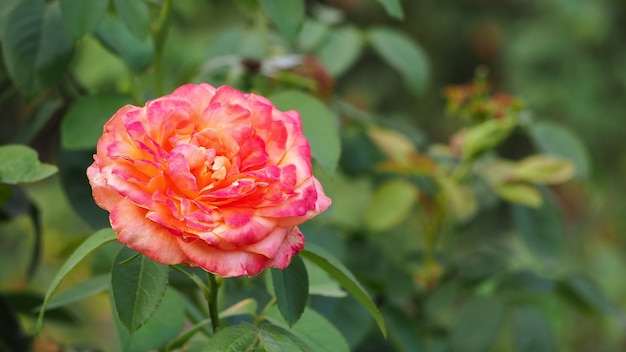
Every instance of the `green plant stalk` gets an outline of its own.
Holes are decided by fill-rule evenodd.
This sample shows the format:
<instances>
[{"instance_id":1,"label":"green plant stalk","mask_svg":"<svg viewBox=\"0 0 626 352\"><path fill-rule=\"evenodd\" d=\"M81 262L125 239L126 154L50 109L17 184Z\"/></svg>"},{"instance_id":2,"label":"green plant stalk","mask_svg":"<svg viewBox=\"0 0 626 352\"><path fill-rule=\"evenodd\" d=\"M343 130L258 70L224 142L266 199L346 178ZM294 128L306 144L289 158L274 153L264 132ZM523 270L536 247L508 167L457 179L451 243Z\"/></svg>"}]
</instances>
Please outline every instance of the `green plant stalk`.
<instances>
[{"instance_id":1,"label":"green plant stalk","mask_svg":"<svg viewBox=\"0 0 626 352\"><path fill-rule=\"evenodd\" d=\"M219 327L219 318L217 300L220 284L215 275L216 274L208 273L209 285L209 290L207 298L209 311L211 322L212 327L214 332L215 333Z\"/></svg>"},{"instance_id":2,"label":"green plant stalk","mask_svg":"<svg viewBox=\"0 0 626 352\"><path fill-rule=\"evenodd\" d=\"M159 17L156 23L153 27L153 36L155 48L154 78L155 82L155 92L157 96L161 96L164 94L163 75L163 61L164 49L170 22L172 2L171 0L163 0Z\"/></svg>"}]
</instances>

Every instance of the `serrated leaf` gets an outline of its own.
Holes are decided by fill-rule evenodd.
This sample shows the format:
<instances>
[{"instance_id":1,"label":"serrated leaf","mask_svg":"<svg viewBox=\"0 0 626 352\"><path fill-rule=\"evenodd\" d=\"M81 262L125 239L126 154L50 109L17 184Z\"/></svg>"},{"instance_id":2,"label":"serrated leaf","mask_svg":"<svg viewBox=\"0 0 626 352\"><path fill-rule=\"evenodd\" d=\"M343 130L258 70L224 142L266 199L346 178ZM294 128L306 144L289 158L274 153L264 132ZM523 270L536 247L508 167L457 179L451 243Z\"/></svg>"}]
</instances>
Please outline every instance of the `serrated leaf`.
<instances>
[{"instance_id":1,"label":"serrated leaf","mask_svg":"<svg viewBox=\"0 0 626 352\"><path fill-rule=\"evenodd\" d=\"M399 73L404 80L409 89L414 93L420 93L425 89L429 78L429 70L427 57L420 46L404 33L392 29L379 27L375 27L368 30L368 34L369 42L373 48L385 62Z\"/></svg>"},{"instance_id":2,"label":"serrated leaf","mask_svg":"<svg viewBox=\"0 0 626 352\"><path fill-rule=\"evenodd\" d=\"M309 283L306 268L302 260L299 256L294 256L289 266L283 270L277 269L271 269L271 273L275 297L276 297L279 310L288 324L293 325L300 317L306 306L308 298L308 289Z\"/></svg>"},{"instance_id":3,"label":"serrated leaf","mask_svg":"<svg viewBox=\"0 0 626 352\"><path fill-rule=\"evenodd\" d=\"M290 110L297 110L302 118L303 131L309 142L311 147L311 152L313 157L327 173L332 174L334 173L340 154L340 141L336 125L331 111L322 102L310 95L297 91L285 91L272 95L268 98L276 105L278 109L285 111Z\"/></svg>"},{"instance_id":4,"label":"serrated leaf","mask_svg":"<svg viewBox=\"0 0 626 352\"><path fill-rule=\"evenodd\" d=\"M111 228L99 230L89 237L72 253L61 267L53 279L46 293L38 318L36 325L36 332L40 333L43 327L43 319L47 306L52 295L69 272L83 259L88 255L106 243L114 241L117 237Z\"/></svg>"},{"instance_id":5,"label":"serrated leaf","mask_svg":"<svg viewBox=\"0 0 626 352\"><path fill-rule=\"evenodd\" d=\"M86 281L80 283L59 293L51 298L48 303L47 309L52 309L70 304L79 301L96 294L103 292L108 289L110 281L109 274L104 274L92 278Z\"/></svg>"},{"instance_id":6,"label":"serrated leaf","mask_svg":"<svg viewBox=\"0 0 626 352\"><path fill-rule=\"evenodd\" d=\"M288 352L307 351L310 349L304 341L300 340L297 336L293 335L290 331L271 324L264 324L259 331L259 346L264 348L265 352Z\"/></svg>"},{"instance_id":7,"label":"serrated leaf","mask_svg":"<svg viewBox=\"0 0 626 352\"><path fill-rule=\"evenodd\" d=\"M149 67L154 61L154 45L151 37L149 36L143 40L136 38L126 27L120 18L112 14L107 13L95 30L95 34L99 41L108 49L115 54L121 57L131 70L138 73L143 71Z\"/></svg>"},{"instance_id":8,"label":"serrated leaf","mask_svg":"<svg viewBox=\"0 0 626 352\"><path fill-rule=\"evenodd\" d=\"M138 39L142 41L146 39L150 33L151 27L150 11L146 3L142 0L113 0L115 7L117 13L122 20L129 31Z\"/></svg>"},{"instance_id":9,"label":"serrated leaf","mask_svg":"<svg viewBox=\"0 0 626 352\"><path fill-rule=\"evenodd\" d=\"M574 164L575 173L576 177L584 179L588 177L591 169L591 163L589 153L582 141L573 133L564 127L554 123L546 122L539 122L532 125L530 129L530 133L533 140L540 150L547 154L564 158L570 161Z\"/></svg>"},{"instance_id":10,"label":"serrated leaf","mask_svg":"<svg viewBox=\"0 0 626 352\"><path fill-rule=\"evenodd\" d=\"M513 329L513 345L516 352L555 352L559 350L547 319L538 311L531 307L519 307L514 310L512 315Z\"/></svg>"},{"instance_id":11,"label":"serrated leaf","mask_svg":"<svg viewBox=\"0 0 626 352\"><path fill-rule=\"evenodd\" d=\"M0 40L3 45L3 53L9 75L17 87L26 97L31 98L44 89L58 82L64 74L71 58L74 47L73 42L62 21L58 2L50 2L46 3L42 0L26 0L18 3L8 11Z\"/></svg>"},{"instance_id":12,"label":"serrated leaf","mask_svg":"<svg viewBox=\"0 0 626 352\"><path fill-rule=\"evenodd\" d=\"M367 292L353 275L343 264L324 249L311 243L307 243L301 255L315 264L325 271L339 283L345 289L357 299L368 311L376 321L381 332L386 336L386 329L383 317Z\"/></svg>"},{"instance_id":13,"label":"serrated leaf","mask_svg":"<svg viewBox=\"0 0 626 352\"><path fill-rule=\"evenodd\" d=\"M61 13L65 24L73 36L73 37L77 39L94 30L100 21L104 16L107 10L109 4L109 0L91 0L87 1L83 0L60 0Z\"/></svg>"},{"instance_id":14,"label":"serrated leaf","mask_svg":"<svg viewBox=\"0 0 626 352\"><path fill-rule=\"evenodd\" d=\"M476 296L470 298L464 305L458 314L458 320L452 328L450 337L452 349L456 351L476 352L487 350L493 343L497 337L502 327L505 315L503 305L496 297L490 297Z\"/></svg>"},{"instance_id":15,"label":"serrated leaf","mask_svg":"<svg viewBox=\"0 0 626 352\"><path fill-rule=\"evenodd\" d=\"M121 346L121 350L125 352L137 352L154 351L163 347L170 341L177 337L185 325L185 312L183 298L175 290L171 289L166 291L161 303L151 319L143 326L130 335L126 329L114 313L114 321ZM115 303L111 296L112 308L116 311Z\"/></svg>"},{"instance_id":16,"label":"serrated leaf","mask_svg":"<svg viewBox=\"0 0 626 352\"><path fill-rule=\"evenodd\" d=\"M288 41L294 42L296 39L303 20L305 11L304 0L260 0L260 4Z\"/></svg>"},{"instance_id":17,"label":"serrated leaf","mask_svg":"<svg viewBox=\"0 0 626 352\"><path fill-rule=\"evenodd\" d=\"M125 246L120 251L115 259L111 273L111 294L115 304L120 322L125 326L131 335L147 322L157 310L167 289L168 274L169 266L157 263L142 255L138 254Z\"/></svg>"},{"instance_id":18,"label":"serrated leaf","mask_svg":"<svg viewBox=\"0 0 626 352\"><path fill-rule=\"evenodd\" d=\"M216 332L214 336L210 338L209 342L203 352L230 352L253 351L253 349L258 343L258 328L246 323L244 323L239 325L227 327Z\"/></svg>"},{"instance_id":19,"label":"serrated leaf","mask_svg":"<svg viewBox=\"0 0 626 352\"><path fill-rule=\"evenodd\" d=\"M37 152L29 147L24 145L5 145L0 147L0 183L11 184L29 183L38 181L50 176L58 171L57 167L49 164L42 163L39 161Z\"/></svg>"},{"instance_id":20,"label":"serrated leaf","mask_svg":"<svg viewBox=\"0 0 626 352\"><path fill-rule=\"evenodd\" d=\"M293 334L307 346L306 352L326 352L330 351L337 352L349 352L349 346L340 332L328 320L318 313L311 309L306 308L301 317L296 324L291 327L285 322L276 307L272 307L267 313L266 318L273 324L287 330Z\"/></svg>"},{"instance_id":21,"label":"serrated leaf","mask_svg":"<svg viewBox=\"0 0 626 352\"><path fill-rule=\"evenodd\" d=\"M131 103L130 99L124 96L106 93L96 93L79 99L72 104L63 118L61 125L61 143L64 148L70 150L90 150L96 147L97 141L103 132L103 126L112 116L116 111L125 105Z\"/></svg>"},{"instance_id":22,"label":"serrated leaf","mask_svg":"<svg viewBox=\"0 0 626 352\"><path fill-rule=\"evenodd\" d=\"M400 20L404 19L404 15L400 0L376 0L384 7L386 12L391 16L399 20Z\"/></svg>"},{"instance_id":23,"label":"serrated leaf","mask_svg":"<svg viewBox=\"0 0 626 352\"><path fill-rule=\"evenodd\" d=\"M355 27L347 26L331 30L325 37L321 45L316 52L317 57L332 76L337 77L347 71L357 60L362 50L363 44L363 40L358 30Z\"/></svg>"},{"instance_id":24,"label":"serrated leaf","mask_svg":"<svg viewBox=\"0 0 626 352\"><path fill-rule=\"evenodd\" d=\"M419 191L417 187L408 181L400 179L387 181L378 187L374 193L366 210L365 217L364 216L366 225L370 230L379 232L388 230L400 224L410 213L418 199Z\"/></svg>"},{"instance_id":25,"label":"serrated leaf","mask_svg":"<svg viewBox=\"0 0 626 352\"><path fill-rule=\"evenodd\" d=\"M542 206L538 208L532 208L520 205L514 205L512 208L514 223L523 241L533 253L545 259L554 259L560 252L563 239L563 230L560 218L555 208L547 202L544 202Z\"/></svg>"}]
</instances>

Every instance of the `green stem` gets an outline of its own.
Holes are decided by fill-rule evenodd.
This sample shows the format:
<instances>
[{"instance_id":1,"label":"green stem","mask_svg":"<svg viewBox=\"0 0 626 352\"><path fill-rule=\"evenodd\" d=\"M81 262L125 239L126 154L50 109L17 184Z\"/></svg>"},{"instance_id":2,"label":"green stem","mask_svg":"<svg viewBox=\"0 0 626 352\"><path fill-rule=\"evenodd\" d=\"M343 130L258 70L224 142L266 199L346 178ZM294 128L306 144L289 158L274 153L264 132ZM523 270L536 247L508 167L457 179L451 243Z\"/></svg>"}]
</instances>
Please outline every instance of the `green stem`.
<instances>
[{"instance_id":1,"label":"green stem","mask_svg":"<svg viewBox=\"0 0 626 352\"><path fill-rule=\"evenodd\" d=\"M163 58L165 43L169 26L172 4L171 0L163 0L161 10L157 22L153 28L153 36L155 48L154 79L155 77L155 92L157 96L162 96L164 92L163 83Z\"/></svg>"},{"instance_id":2,"label":"green stem","mask_svg":"<svg viewBox=\"0 0 626 352\"><path fill-rule=\"evenodd\" d=\"M210 317L212 326L214 333L216 332L219 326L219 322L218 309L217 302L218 292L220 285L215 275L211 273L208 273L209 285L209 293L207 298Z\"/></svg>"}]
</instances>

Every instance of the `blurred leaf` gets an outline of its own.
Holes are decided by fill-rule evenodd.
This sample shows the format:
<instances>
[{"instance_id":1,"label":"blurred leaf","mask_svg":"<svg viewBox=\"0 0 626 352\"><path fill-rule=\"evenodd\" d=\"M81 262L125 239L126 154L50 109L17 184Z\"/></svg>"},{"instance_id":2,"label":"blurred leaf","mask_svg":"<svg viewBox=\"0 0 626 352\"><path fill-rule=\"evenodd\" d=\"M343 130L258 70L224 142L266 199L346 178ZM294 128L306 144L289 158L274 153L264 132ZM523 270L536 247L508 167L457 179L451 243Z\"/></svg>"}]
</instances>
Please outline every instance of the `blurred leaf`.
<instances>
[{"instance_id":1,"label":"blurred leaf","mask_svg":"<svg viewBox=\"0 0 626 352\"><path fill-rule=\"evenodd\" d=\"M271 323L289 331L308 346L307 352L326 352L330 351L337 352L348 352L349 348L347 343L342 335L331 323L318 313L308 308L307 307L298 322L290 328L283 319L276 307L272 307L267 313L266 317Z\"/></svg>"},{"instance_id":2,"label":"blurred leaf","mask_svg":"<svg viewBox=\"0 0 626 352\"><path fill-rule=\"evenodd\" d=\"M544 202L542 206L538 208L531 208L519 205L513 205L512 209L514 224L523 241L530 250L540 257L547 259L553 259L560 254L563 238L563 230L560 217L555 208L548 202Z\"/></svg>"},{"instance_id":3,"label":"blurred leaf","mask_svg":"<svg viewBox=\"0 0 626 352\"><path fill-rule=\"evenodd\" d=\"M112 52L121 57L131 70L137 73L141 72L148 68L154 61L154 47L152 39L150 36L142 40L136 38L126 27L120 18L109 13L107 13L96 29L95 34L99 41Z\"/></svg>"},{"instance_id":4,"label":"blurred leaf","mask_svg":"<svg viewBox=\"0 0 626 352\"><path fill-rule=\"evenodd\" d=\"M418 153L415 145L407 136L399 132L393 130L376 127L371 127L366 130L369 136L385 155L393 161L397 162L404 165L410 165Z\"/></svg>"},{"instance_id":5,"label":"blurred leaf","mask_svg":"<svg viewBox=\"0 0 626 352\"><path fill-rule=\"evenodd\" d=\"M58 171L57 167L40 162L36 151L25 145L4 145L0 147L0 183L11 184L28 183L38 181L50 176Z\"/></svg>"},{"instance_id":6,"label":"blurred leaf","mask_svg":"<svg viewBox=\"0 0 626 352\"><path fill-rule=\"evenodd\" d=\"M106 275L99 275L65 290L52 297L49 301L47 307L48 310L67 305L84 299L91 296L106 291L109 287L110 277L107 273Z\"/></svg>"},{"instance_id":7,"label":"blurred leaf","mask_svg":"<svg viewBox=\"0 0 626 352\"><path fill-rule=\"evenodd\" d=\"M546 294L552 292L555 287L555 282L551 279L543 277L534 272L526 270L520 270L522 271L517 271L507 274L498 284L497 288L498 292L511 295L536 294Z\"/></svg>"},{"instance_id":8,"label":"blurred leaf","mask_svg":"<svg viewBox=\"0 0 626 352\"><path fill-rule=\"evenodd\" d=\"M558 284L559 292L573 303L585 310L598 312L609 316L613 316L618 312L616 307L611 303L603 292L598 288L596 284L584 276L575 273L574 272L561 280Z\"/></svg>"},{"instance_id":9,"label":"blurred leaf","mask_svg":"<svg viewBox=\"0 0 626 352\"><path fill-rule=\"evenodd\" d=\"M33 277L39 265L41 258L41 253L42 235L43 231L39 209L35 203L29 200L28 210L28 214L31 221L33 225L34 231L34 236L33 247L31 257L27 271L27 278L30 279Z\"/></svg>"},{"instance_id":10,"label":"blurred leaf","mask_svg":"<svg viewBox=\"0 0 626 352\"><path fill-rule=\"evenodd\" d=\"M301 30L299 34L298 41L298 45L300 49L304 52L309 52L313 51L326 36L328 34L329 28L327 25L321 22L307 18L303 22Z\"/></svg>"},{"instance_id":11,"label":"blurred leaf","mask_svg":"<svg viewBox=\"0 0 626 352\"><path fill-rule=\"evenodd\" d=\"M331 178L322 173L316 174L324 186L326 194L333 200L333 204L325 213L321 214L320 219L328 218L333 224L342 228L357 229L362 229L364 221L363 217L372 192L371 180L365 177L355 178L349 178L338 172Z\"/></svg>"},{"instance_id":12,"label":"blurred leaf","mask_svg":"<svg viewBox=\"0 0 626 352\"><path fill-rule=\"evenodd\" d=\"M83 0L60 0L61 13L65 24L75 39L79 38L95 29L100 21L104 16L107 10L109 4L109 0L91 0L87 1Z\"/></svg>"},{"instance_id":13,"label":"blurred leaf","mask_svg":"<svg viewBox=\"0 0 626 352\"><path fill-rule=\"evenodd\" d=\"M74 49L73 42L62 21L58 2L44 2L44 0L25 0L18 3L7 12L1 39L3 46L3 54L8 72L16 86L27 98L32 98L41 91L58 82L65 73Z\"/></svg>"},{"instance_id":14,"label":"blurred leaf","mask_svg":"<svg viewBox=\"0 0 626 352\"><path fill-rule=\"evenodd\" d=\"M475 158L483 153L493 149L505 140L509 136L516 126L517 122L514 118L505 118L499 119L493 119L487 120L477 125L475 125L463 131L461 136L462 144L462 155L464 159L471 159Z\"/></svg>"},{"instance_id":15,"label":"blurred leaf","mask_svg":"<svg viewBox=\"0 0 626 352\"><path fill-rule=\"evenodd\" d=\"M25 352L30 351L28 341L23 331L17 315L11 305L4 299L3 295L0 295L0 351Z\"/></svg>"},{"instance_id":16,"label":"blurred leaf","mask_svg":"<svg viewBox=\"0 0 626 352\"><path fill-rule=\"evenodd\" d=\"M121 345L121 350L125 352L138 352L153 351L159 349L177 337L185 325L185 311L182 297L174 290L171 289L166 291L158 308L150 320L144 325L133 333L131 335L119 320L117 314L114 314L114 321ZM112 309L117 310L111 293Z\"/></svg>"},{"instance_id":17,"label":"blurred leaf","mask_svg":"<svg viewBox=\"0 0 626 352\"><path fill-rule=\"evenodd\" d=\"M374 332L371 328L375 328L375 322L369 313L354 296L349 296L339 299L331 297L316 296L312 296L310 301L309 308L321 314L337 328L342 334L349 345L351 350L356 350L367 337Z\"/></svg>"},{"instance_id":18,"label":"blurred leaf","mask_svg":"<svg viewBox=\"0 0 626 352\"><path fill-rule=\"evenodd\" d=\"M157 263L142 255L136 255L138 253L124 246L118 254L114 262L111 274L111 296L115 304L120 322L126 327L131 335L146 323L158 309L167 288L169 266Z\"/></svg>"},{"instance_id":19,"label":"blurred leaf","mask_svg":"<svg viewBox=\"0 0 626 352\"><path fill-rule=\"evenodd\" d=\"M573 177L575 172L573 164L569 161L551 156L541 155L533 155L520 161L515 164L511 172L510 176L516 180L523 181L546 184L557 184L567 182Z\"/></svg>"},{"instance_id":20,"label":"blurred leaf","mask_svg":"<svg viewBox=\"0 0 626 352\"><path fill-rule=\"evenodd\" d=\"M309 142L311 147L311 152L313 157L327 173L332 174L334 173L340 154L340 141L336 125L331 111L322 103L317 99L307 94L297 91L284 91L279 93L271 95L269 99L276 105L278 109L285 111L290 110L297 110L302 118L303 131Z\"/></svg>"},{"instance_id":21,"label":"blurred leaf","mask_svg":"<svg viewBox=\"0 0 626 352\"><path fill-rule=\"evenodd\" d=\"M0 207L3 207L5 203L7 203L11 198L13 194L12 187L6 184L0 183ZM0 209L0 220L4 220L4 215L5 217L4 211L3 209Z\"/></svg>"},{"instance_id":22,"label":"blurred leaf","mask_svg":"<svg viewBox=\"0 0 626 352\"><path fill-rule=\"evenodd\" d=\"M219 318L222 319L233 316L242 315L251 315L251 316L255 314L257 309L257 301L251 298L249 298L241 301L220 312L219 314Z\"/></svg>"},{"instance_id":23,"label":"blurred leaf","mask_svg":"<svg viewBox=\"0 0 626 352\"><path fill-rule=\"evenodd\" d=\"M456 323L452 328L450 337L453 350L461 352L486 351L493 344L499 333L502 327L505 317L503 304L495 297L474 296L468 299L463 306L458 314L458 318Z\"/></svg>"},{"instance_id":24,"label":"blurred leaf","mask_svg":"<svg viewBox=\"0 0 626 352\"><path fill-rule=\"evenodd\" d=\"M293 42L296 40L305 12L304 0L260 0L260 4L288 41Z\"/></svg>"},{"instance_id":25,"label":"blurred leaf","mask_svg":"<svg viewBox=\"0 0 626 352\"><path fill-rule=\"evenodd\" d=\"M369 42L377 53L393 68L397 71L404 80L410 90L414 93L418 93L423 92L427 85L429 78L429 72L428 61L420 46L409 37L402 32L387 28L376 27L368 30L368 34Z\"/></svg>"},{"instance_id":26,"label":"blurred leaf","mask_svg":"<svg viewBox=\"0 0 626 352\"><path fill-rule=\"evenodd\" d=\"M252 325L245 323L227 327L219 330L210 338L209 342L203 352L225 352L248 351L253 351L258 342L258 328Z\"/></svg>"},{"instance_id":27,"label":"blurred leaf","mask_svg":"<svg viewBox=\"0 0 626 352\"><path fill-rule=\"evenodd\" d=\"M419 191L417 187L408 181L401 179L395 179L386 182L376 189L366 210L365 217L365 221L368 228L374 231L380 232L388 230L400 224L410 213L418 199Z\"/></svg>"},{"instance_id":28,"label":"blurred leaf","mask_svg":"<svg viewBox=\"0 0 626 352\"><path fill-rule=\"evenodd\" d=\"M382 309L382 311L389 328L389 337L396 348L396 351L409 352L415 352L424 351L415 320L408 316L407 311L388 306Z\"/></svg>"},{"instance_id":29,"label":"blurred leaf","mask_svg":"<svg viewBox=\"0 0 626 352\"><path fill-rule=\"evenodd\" d=\"M475 214L478 208L478 205L475 197L469 188L448 177L439 177L435 180L438 182L441 191L445 197L447 210L450 211L455 220L461 222L468 220Z\"/></svg>"},{"instance_id":30,"label":"blurred leaf","mask_svg":"<svg viewBox=\"0 0 626 352\"><path fill-rule=\"evenodd\" d=\"M19 128L15 135L11 139L13 143L24 144L30 144L33 140L55 115L55 113L63 106L63 101L58 98L46 100L36 106Z\"/></svg>"},{"instance_id":31,"label":"blurred leaf","mask_svg":"<svg viewBox=\"0 0 626 352\"><path fill-rule=\"evenodd\" d=\"M543 202L541 192L531 185L518 183L503 183L495 186L495 192L504 199L513 203L519 204L534 208L539 208Z\"/></svg>"},{"instance_id":32,"label":"blurred leaf","mask_svg":"<svg viewBox=\"0 0 626 352\"><path fill-rule=\"evenodd\" d=\"M61 182L66 195L73 208L81 218L94 228L100 228L110 226L108 216L108 212L97 206L93 198L90 186L86 174L86 170L93 161L93 157L94 151L68 151L60 148L58 158Z\"/></svg>"},{"instance_id":33,"label":"blurred leaf","mask_svg":"<svg viewBox=\"0 0 626 352\"><path fill-rule=\"evenodd\" d=\"M130 99L126 97L114 94L106 93L97 93L80 98L73 103L66 113L61 124L61 139L62 147L69 150L83 150L94 149L100 136L103 134L103 126L112 116L119 109L125 105L131 103Z\"/></svg>"},{"instance_id":34,"label":"blurred leaf","mask_svg":"<svg viewBox=\"0 0 626 352\"><path fill-rule=\"evenodd\" d=\"M512 314L513 328L513 344L516 352L554 352L559 351L554 335L547 319L538 311L531 307L521 307L515 309Z\"/></svg>"},{"instance_id":35,"label":"blurred leaf","mask_svg":"<svg viewBox=\"0 0 626 352\"><path fill-rule=\"evenodd\" d=\"M36 326L36 332L40 333L43 327L43 319L47 306L52 295L56 290L61 282L72 269L84 258L98 248L107 243L116 240L117 238L116 234L109 228L97 231L89 237L72 253L61 267L50 284L46 293L38 318Z\"/></svg>"},{"instance_id":36,"label":"blurred leaf","mask_svg":"<svg viewBox=\"0 0 626 352\"><path fill-rule=\"evenodd\" d=\"M337 77L346 72L357 60L362 50L363 40L359 32L355 27L349 26L333 29L325 36L320 47L316 50L316 55L323 65L333 77Z\"/></svg>"},{"instance_id":37,"label":"blurred leaf","mask_svg":"<svg viewBox=\"0 0 626 352\"><path fill-rule=\"evenodd\" d=\"M151 30L150 15L149 8L143 0L113 0L115 7L117 13L124 23L129 31L138 39L141 41L146 40Z\"/></svg>"},{"instance_id":38,"label":"blurred leaf","mask_svg":"<svg viewBox=\"0 0 626 352\"><path fill-rule=\"evenodd\" d=\"M548 122L539 122L531 125L530 133L533 140L541 151L548 154L564 158L570 161L574 164L575 174L578 178L587 179L589 176L591 166L590 157L587 149L581 140L573 133L564 127L554 123Z\"/></svg>"},{"instance_id":39,"label":"blurred leaf","mask_svg":"<svg viewBox=\"0 0 626 352\"><path fill-rule=\"evenodd\" d=\"M304 250L300 253L303 257L309 260L324 270L357 299L368 311L376 321L381 332L386 336L386 330L383 317L365 289L361 285L347 268L343 264L322 248L311 243L307 243Z\"/></svg>"},{"instance_id":40,"label":"blurred leaf","mask_svg":"<svg viewBox=\"0 0 626 352\"><path fill-rule=\"evenodd\" d=\"M307 271L302 259L300 256L294 256L289 266L283 270L277 269L271 269L271 273L275 296L277 300L277 305L286 322L291 326L299 319L306 306L308 299L308 287L309 285Z\"/></svg>"},{"instance_id":41,"label":"blurred leaf","mask_svg":"<svg viewBox=\"0 0 626 352\"><path fill-rule=\"evenodd\" d=\"M404 15L401 3L401 0L376 0L384 7L387 14L399 20L400 20L404 19Z\"/></svg>"},{"instance_id":42,"label":"blurred leaf","mask_svg":"<svg viewBox=\"0 0 626 352\"><path fill-rule=\"evenodd\" d=\"M308 289L309 295L314 295L339 298L347 296L347 293L341 289L340 285L334 280L323 270L309 261L310 260L304 260L309 280L309 284Z\"/></svg>"}]
</instances>

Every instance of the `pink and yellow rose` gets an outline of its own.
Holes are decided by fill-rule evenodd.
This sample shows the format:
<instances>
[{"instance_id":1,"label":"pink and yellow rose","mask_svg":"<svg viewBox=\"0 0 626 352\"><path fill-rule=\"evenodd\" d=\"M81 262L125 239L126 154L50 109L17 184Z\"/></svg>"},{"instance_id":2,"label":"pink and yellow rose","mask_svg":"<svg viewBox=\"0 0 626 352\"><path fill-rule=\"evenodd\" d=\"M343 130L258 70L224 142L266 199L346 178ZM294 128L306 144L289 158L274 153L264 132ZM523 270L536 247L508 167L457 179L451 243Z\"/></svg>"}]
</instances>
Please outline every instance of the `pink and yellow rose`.
<instances>
[{"instance_id":1,"label":"pink and yellow rose","mask_svg":"<svg viewBox=\"0 0 626 352\"><path fill-rule=\"evenodd\" d=\"M104 126L104 133L98 142L94 162L87 171L94 198L98 205L110 212L110 223L120 242L158 262L166 264L186 263L225 277L255 275L268 267L285 268L304 245L304 238L297 226L328 208L331 202L312 173L310 147L302 132L301 118L296 111L281 112L268 100L256 94L246 94L227 86L215 88L207 84L194 85L190 84L176 89L172 94L149 101L142 107L127 105L118 110Z\"/></svg>"}]
</instances>

